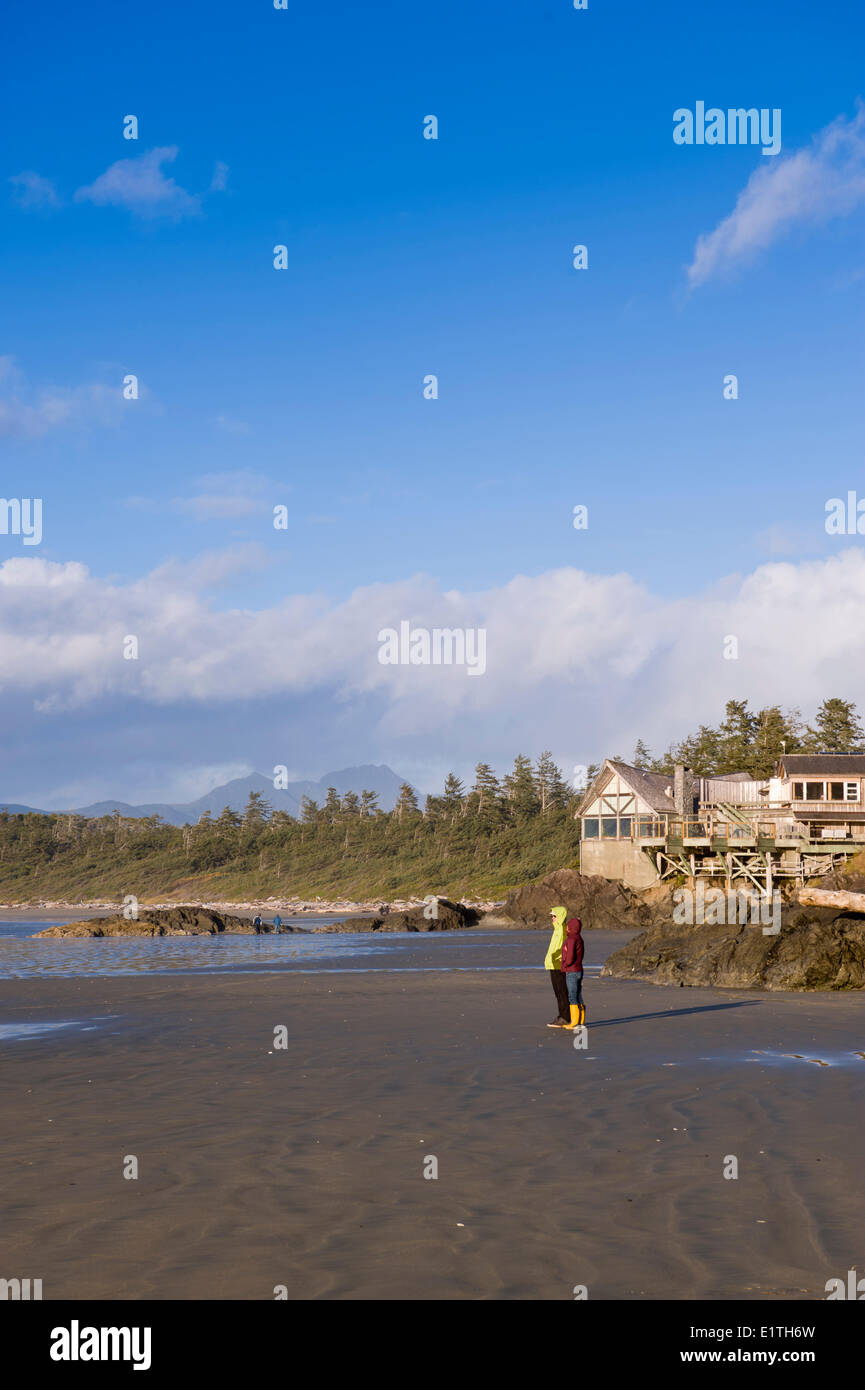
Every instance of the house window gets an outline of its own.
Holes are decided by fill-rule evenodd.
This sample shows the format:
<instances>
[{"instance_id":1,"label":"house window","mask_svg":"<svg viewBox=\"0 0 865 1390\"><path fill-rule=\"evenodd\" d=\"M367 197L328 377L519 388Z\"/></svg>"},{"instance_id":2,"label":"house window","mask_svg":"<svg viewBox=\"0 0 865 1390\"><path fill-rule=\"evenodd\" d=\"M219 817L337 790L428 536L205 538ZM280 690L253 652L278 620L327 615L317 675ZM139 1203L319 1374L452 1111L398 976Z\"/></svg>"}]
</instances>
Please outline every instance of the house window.
<instances>
[{"instance_id":1,"label":"house window","mask_svg":"<svg viewBox=\"0 0 865 1390\"><path fill-rule=\"evenodd\" d=\"M615 817L611 818L603 818L601 822L602 834L602 838L617 838L617 822Z\"/></svg>"},{"instance_id":2,"label":"house window","mask_svg":"<svg viewBox=\"0 0 865 1390\"><path fill-rule=\"evenodd\" d=\"M845 791L845 795L844 799L849 802L859 800L859 790L860 784L855 781L844 783Z\"/></svg>"},{"instance_id":3,"label":"house window","mask_svg":"<svg viewBox=\"0 0 865 1390\"><path fill-rule=\"evenodd\" d=\"M804 800L803 790L805 785L801 782L793 782L792 787L792 799L795 801L800 801Z\"/></svg>"},{"instance_id":4,"label":"house window","mask_svg":"<svg viewBox=\"0 0 865 1390\"><path fill-rule=\"evenodd\" d=\"M828 794L828 799L834 801L841 801L845 800L845 783L832 781L827 784Z\"/></svg>"},{"instance_id":5,"label":"house window","mask_svg":"<svg viewBox=\"0 0 865 1390\"><path fill-rule=\"evenodd\" d=\"M620 817L619 824L619 838L632 838L632 817Z\"/></svg>"},{"instance_id":6,"label":"house window","mask_svg":"<svg viewBox=\"0 0 865 1390\"><path fill-rule=\"evenodd\" d=\"M599 822L598 818L585 818L582 823L583 827L583 838L588 839L599 838Z\"/></svg>"},{"instance_id":7,"label":"house window","mask_svg":"<svg viewBox=\"0 0 865 1390\"><path fill-rule=\"evenodd\" d=\"M805 799L808 801L822 801L824 798L824 782L808 782L805 784L806 790Z\"/></svg>"}]
</instances>

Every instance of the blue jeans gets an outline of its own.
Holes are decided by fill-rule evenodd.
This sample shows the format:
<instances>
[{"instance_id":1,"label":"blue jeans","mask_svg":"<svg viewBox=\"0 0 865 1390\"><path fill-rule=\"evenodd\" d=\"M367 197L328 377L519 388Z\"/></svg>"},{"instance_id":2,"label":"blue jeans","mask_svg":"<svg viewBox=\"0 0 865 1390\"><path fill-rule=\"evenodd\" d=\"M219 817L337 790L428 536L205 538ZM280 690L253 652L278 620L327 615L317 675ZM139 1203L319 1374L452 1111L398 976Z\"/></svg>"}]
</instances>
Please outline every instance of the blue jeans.
<instances>
[{"instance_id":1,"label":"blue jeans","mask_svg":"<svg viewBox=\"0 0 865 1390\"><path fill-rule=\"evenodd\" d=\"M583 971L577 972L566 972L565 976L569 1003L573 1005L582 1005L582 989Z\"/></svg>"}]
</instances>

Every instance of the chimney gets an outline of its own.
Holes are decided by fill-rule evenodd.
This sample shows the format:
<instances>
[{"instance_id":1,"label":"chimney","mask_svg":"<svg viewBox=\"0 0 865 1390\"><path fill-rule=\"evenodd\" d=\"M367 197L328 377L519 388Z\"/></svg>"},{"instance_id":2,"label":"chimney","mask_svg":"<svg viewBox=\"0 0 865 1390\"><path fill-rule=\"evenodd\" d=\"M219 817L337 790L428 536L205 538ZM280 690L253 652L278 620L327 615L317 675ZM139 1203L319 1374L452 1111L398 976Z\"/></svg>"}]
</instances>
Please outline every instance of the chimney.
<instances>
[{"instance_id":1,"label":"chimney","mask_svg":"<svg viewBox=\"0 0 865 1390\"><path fill-rule=\"evenodd\" d=\"M693 781L690 768L682 764L674 764L674 801L677 813L682 818L690 817L693 813Z\"/></svg>"}]
</instances>

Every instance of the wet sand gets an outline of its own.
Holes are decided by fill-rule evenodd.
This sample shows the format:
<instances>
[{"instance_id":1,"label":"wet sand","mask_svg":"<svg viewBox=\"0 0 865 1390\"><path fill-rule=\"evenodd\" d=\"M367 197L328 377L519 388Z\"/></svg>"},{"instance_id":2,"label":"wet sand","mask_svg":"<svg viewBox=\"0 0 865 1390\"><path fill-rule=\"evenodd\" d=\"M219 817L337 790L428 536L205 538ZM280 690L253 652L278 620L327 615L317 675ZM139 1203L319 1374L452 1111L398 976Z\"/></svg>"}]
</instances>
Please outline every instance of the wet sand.
<instances>
[{"instance_id":1,"label":"wet sand","mask_svg":"<svg viewBox=\"0 0 865 1390\"><path fill-rule=\"evenodd\" d=\"M92 1025L0 1044L0 1166L4 1185L0 1262L5 1276L42 1278L45 1299L273 1298L275 1285L286 1285L289 1298L571 1299L578 1283L595 1299L823 1299L825 1280L865 1266L863 1101L865 1093L865 1029L862 996L799 996L659 987L626 981L587 979L588 1050L577 1051L569 1035L547 1029L553 995L542 972L426 971L403 973L360 972L0 981L0 1023L85 1021ZM273 1050L273 1028L285 1024L288 1050ZM123 1178L126 1155L138 1156L140 1178ZM722 1176L727 1154L738 1157L738 1180ZM438 1179L424 1179L424 1160L438 1160ZM526 962L537 958L537 936L526 943Z\"/></svg>"}]
</instances>

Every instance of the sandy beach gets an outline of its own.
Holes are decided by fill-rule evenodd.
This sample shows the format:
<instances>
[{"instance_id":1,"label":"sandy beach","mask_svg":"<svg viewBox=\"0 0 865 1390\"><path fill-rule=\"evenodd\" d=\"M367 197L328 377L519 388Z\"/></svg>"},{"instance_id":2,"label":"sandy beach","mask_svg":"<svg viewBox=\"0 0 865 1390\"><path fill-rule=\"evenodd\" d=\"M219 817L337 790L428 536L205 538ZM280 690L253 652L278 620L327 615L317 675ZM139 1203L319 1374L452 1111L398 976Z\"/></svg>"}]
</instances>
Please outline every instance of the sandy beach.
<instances>
[{"instance_id":1,"label":"sandy beach","mask_svg":"<svg viewBox=\"0 0 865 1390\"><path fill-rule=\"evenodd\" d=\"M578 1283L599 1299L820 1299L827 1279L865 1265L865 1220L861 1200L865 1029L858 995L804 996L671 988L590 977L588 1049L543 1025L553 1014L536 933L508 934L514 968L479 970L478 944L450 948L446 970L430 946L411 968L390 969L385 956L372 968L239 974L0 980L0 1025L84 1023L2 1043L0 1150L6 1199L0 1246L3 1269L42 1279L45 1299L272 1299L279 1284L291 1298L570 1299ZM596 963L623 938L596 933L588 957ZM738 1157L739 1179L722 1176L728 1154ZM138 1158L138 1180L123 1179L127 1155ZM275 1051L273 1029L286 1027L288 1048ZM428 1155L438 1159L437 1179L422 1176Z\"/></svg>"}]
</instances>

